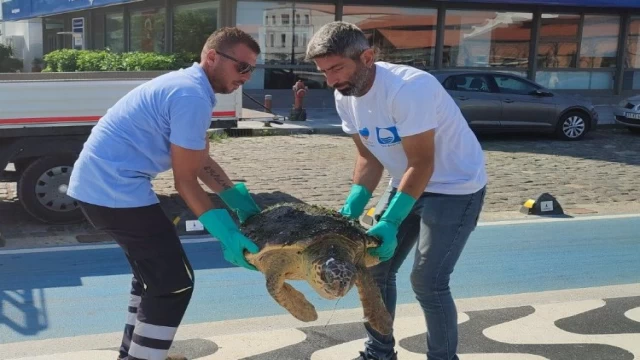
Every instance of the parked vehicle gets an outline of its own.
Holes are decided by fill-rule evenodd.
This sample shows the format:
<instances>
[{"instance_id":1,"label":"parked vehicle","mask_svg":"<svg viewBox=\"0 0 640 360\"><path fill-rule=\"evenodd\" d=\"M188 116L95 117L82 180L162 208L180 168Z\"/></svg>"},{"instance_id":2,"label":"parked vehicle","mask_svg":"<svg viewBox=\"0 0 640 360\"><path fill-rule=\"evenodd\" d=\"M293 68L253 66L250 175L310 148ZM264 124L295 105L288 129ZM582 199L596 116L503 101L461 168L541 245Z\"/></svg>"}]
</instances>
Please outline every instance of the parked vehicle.
<instances>
[{"instance_id":1,"label":"parked vehicle","mask_svg":"<svg viewBox=\"0 0 640 360\"><path fill-rule=\"evenodd\" d=\"M47 223L62 224L83 221L83 216L75 201L65 194L74 163L92 128L106 111L124 95L135 87L163 73L159 72L125 72L121 73L72 73L6 74L0 75L0 149L0 182L17 182L17 191L19 200L27 212L36 219ZM225 128L235 127L242 110L242 88L231 94L217 96L217 103L212 115L212 127ZM15 171L5 170L11 162Z\"/></svg>"},{"instance_id":2,"label":"parked vehicle","mask_svg":"<svg viewBox=\"0 0 640 360\"><path fill-rule=\"evenodd\" d=\"M636 95L628 98L620 102L614 110L615 121L619 124L626 126L631 132L635 133L640 134L640 95Z\"/></svg>"},{"instance_id":3,"label":"parked vehicle","mask_svg":"<svg viewBox=\"0 0 640 360\"><path fill-rule=\"evenodd\" d=\"M583 138L587 132L597 129L598 115L593 105L589 100L549 90L538 84L520 76L500 71L468 70L438 70L431 72L443 85L456 102L472 128L479 131L527 131L552 133L565 140L578 140Z\"/></svg>"}]
</instances>

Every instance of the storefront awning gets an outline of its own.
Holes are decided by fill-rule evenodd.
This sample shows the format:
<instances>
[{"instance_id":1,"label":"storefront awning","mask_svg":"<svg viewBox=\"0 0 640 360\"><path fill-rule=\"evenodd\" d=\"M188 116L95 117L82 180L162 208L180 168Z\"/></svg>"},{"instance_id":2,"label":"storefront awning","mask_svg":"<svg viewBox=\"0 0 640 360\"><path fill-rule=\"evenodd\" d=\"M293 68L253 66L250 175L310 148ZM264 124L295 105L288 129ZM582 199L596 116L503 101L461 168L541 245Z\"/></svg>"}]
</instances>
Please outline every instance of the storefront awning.
<instances>
[{"instance_id":1,"label":"storefront awning","mask_svg":"<svg viewBox=\"0 0 640 360\"><path fill-rule=\"evenodd\" d=\"M2 0L2 5L3 21L12 21L21 20L38 17L94 8L133 2L141 0Z\"/></svg>"}]
</instances>

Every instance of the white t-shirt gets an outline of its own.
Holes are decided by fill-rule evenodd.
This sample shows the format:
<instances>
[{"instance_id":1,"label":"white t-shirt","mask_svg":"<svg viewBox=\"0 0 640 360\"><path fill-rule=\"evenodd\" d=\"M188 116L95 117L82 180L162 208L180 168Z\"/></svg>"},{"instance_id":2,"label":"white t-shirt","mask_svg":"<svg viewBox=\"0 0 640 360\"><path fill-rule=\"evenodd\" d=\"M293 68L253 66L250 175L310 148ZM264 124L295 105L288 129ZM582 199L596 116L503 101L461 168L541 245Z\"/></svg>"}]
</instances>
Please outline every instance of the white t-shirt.
<instances>
[{"instance_id":1,"label":"white t-shirt","mask_svg":"<svg viewBox=\"0 0 640 360\"><path fill-rule=\"evenodd\" d=\"M430 73L408 66L391 64L384 62L376 62L376 73L373 87L363 97L344 96L335 90L335 98L337 111L342 120L342 129L348 134L359 134L364 144L382 164L391 176L391 185L398 187L407 167L407 158L401 143L401 138L435 129L435 141L434 172L425 190L427 192L458 195L475 193L486 185L487 179L483 150L455 102L437 80Z\"/></svg>"}]
</instances>

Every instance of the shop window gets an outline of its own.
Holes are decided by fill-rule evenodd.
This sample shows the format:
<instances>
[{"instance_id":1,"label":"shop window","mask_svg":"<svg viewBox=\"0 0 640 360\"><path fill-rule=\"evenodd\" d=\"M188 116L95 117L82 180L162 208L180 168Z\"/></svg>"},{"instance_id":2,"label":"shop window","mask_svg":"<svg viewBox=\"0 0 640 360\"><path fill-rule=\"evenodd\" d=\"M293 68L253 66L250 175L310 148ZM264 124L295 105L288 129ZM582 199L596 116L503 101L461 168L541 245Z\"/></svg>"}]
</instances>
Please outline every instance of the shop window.
<instances>
[{"instance_id":1,"label":"shop window","mask_svg":"<svg viewBox=\"0 0 640 360\"><path fill-rule=\"evenodd\" d=\"M640 16L632 16L630 19L628 36L626 40L626 53L624 57L624 67L631 70L625 71L623 77L623 90L635 90L640 89L640 71L634 71L631 69L640 69Z\"/></svg>"},{"instance_id":2,"label":"shop window","mask_svg":"<svg viewBox=\"0 0 640 360\"><path fill-rule=\"evenodd\" d=\"M559 89L604 90L613 88L614 80L614 72L610 72L572 71L559 71L547 70L545 71L538 71L536 74L536 83L551 89Z\"/></svg>"},{"instance_id":3,"label":"shop window","mask_svg":"<svg viewBox=\"0 0 640 360\"><path fill-rule=\"evenodd\" d=\"M385 7L363 6L343 6L343 20L357 25L367 36L371 45L375 47L379 60L400 64L404 64L421 68L429 68L434 66L437 23L437 9L418 8Z\"/></svg>"},{"instance_id":4,"label":"shop window","mask_svg":"<svg viewBox=\"0 0 640 360\"><path fill-rule=\"evenodd\" d=\"M580 54L580 60L579 64L581 68L612 68L616 66L618 43L620 24L620 16L585 15L581 37Z\"/></svg>"},{"instance_id":5,"label":"shop window","mask_svg":"<svg viewBox=\"0 0 640 360\"><path fill-rule=\"evenodd\" d=\"M580 20L580 15L564 14L541 14L540 34L537 52L537 65L539 69L546 68L573 68L577 66L577 58Z\"/></svg>"},{"instance_id":6,"label":"shop window","mask_svg":"<svg viewBox=\"0 0 640 360\"><path fill-rule=\"evenodd\" d=\"M446 10L445 29L443 49L443 67L486 67L525 68L529 65L532 13L526 13L462 10Z\"/></svg>"},{"instance_id":7,"label":"shop window","mask_svg":"<svg viewBox=\"0 0 640 360\"><path fill-rule=\"evenodd\" d=\"M109 49L113 52L118 53L124 52L124 17L122 13L114 13L110 14L105 14L105 41L104 46Z\"/></svg>"},{"instance_id":8,"label":"shop window","mask_svg":"<svg viewBox=\"0 0 640 360\"><path fill-rule=\"evenodd\" d=\"M162 8L149 9L130 12L130 51L153 52L162 53L165 49L165 10Z\"/></svg>"},{"instance_id":9,"label":"shop window","mask_svg":"<svg viewBox=\"0 0 640 360\"><path fill-rule=\"evenodd\" d=\"M335 6L324 4L305 4L289 2L237 1L236 26L252 35L259 42L262 51L257 63L272 65L306 64L312 66L312 64L304 62L306 47L302 46L302 42L298 42L297 47L293 39L293 34L309 38L322 26L335 20ZM277 18L283 23L279 24L262 25L262 20L266 16ZM309 16L309 24L301 24L289 19L297 19L296 15ZM269 33L275 34L277 47L269 46L270 39L265 35Z\"/></svg>"},{"instance_id":10,"label":"shop window","mask_svg":"<svg viewBox=\"0 0 640 360\"><path fill-rule=\"evenodd\" d=\"M574 14L542 14L541 18L540 39L537 51L537 65L539 70L536 74L536 82L546 87L554 89L564 89L599 90L612 89L614 82L614 72L617 56L617 47L620 22L619 17L604 15L585 15L582 24L580 15ZM613 71L597 71L599 72L567 70L577 68L607 68Z\"/></svg>"},{"instance_id":11,"label":"shop window","mask_svg":"<svg viewBox=\"0 0 640 360\"><path fill-rule=\"evenodd\" d=\"M175 6L173 17L173 52L187 52L196 54L200 53L207 39L218 27L218 20L219 2L213 1L199 3L189 4ZM266 15L264 21L268 21Z\"/></svg>"}]
</instances>

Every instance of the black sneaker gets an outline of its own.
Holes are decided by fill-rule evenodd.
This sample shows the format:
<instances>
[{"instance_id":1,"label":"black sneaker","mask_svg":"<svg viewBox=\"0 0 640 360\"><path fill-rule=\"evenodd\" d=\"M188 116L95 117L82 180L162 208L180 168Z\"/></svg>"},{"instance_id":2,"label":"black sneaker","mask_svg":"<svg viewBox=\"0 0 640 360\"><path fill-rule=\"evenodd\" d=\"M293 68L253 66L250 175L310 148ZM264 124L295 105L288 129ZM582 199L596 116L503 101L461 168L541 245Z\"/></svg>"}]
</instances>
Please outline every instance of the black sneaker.
<instances>
[{"instance_id":1,"label":"black sneaker","mask_svg":"<svg viewBox=\"0 0 640 360\"><path fill-rule=\"evenodd\" d=\"M352 359L355 360L382 360L375 357L364 352L360 351L359 353L359 357ZM388 360L398 360L397 353L395 351L391 358L387 359Z\"/></svg>"},{"instance_id":2,"label":"black sneaker","mask_svg":"<svg viewBox=\"0 0 640 360\"><path fill-rule=\"evenodd\" d=\"M187 358L181 355L170 355L165 359L168 360L188 360ZM116 360L123 360L123 358L118 357L118 359Z\"/></svg>"}]
</instances>

